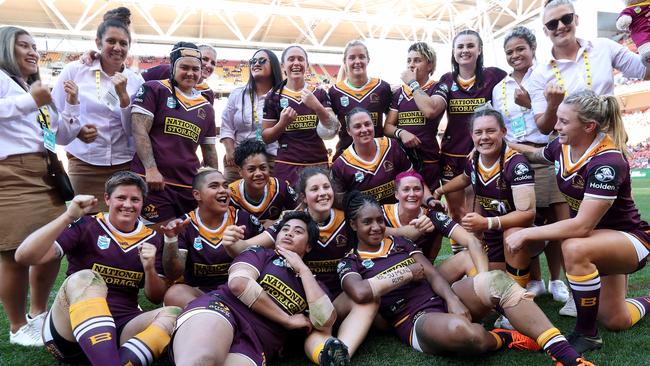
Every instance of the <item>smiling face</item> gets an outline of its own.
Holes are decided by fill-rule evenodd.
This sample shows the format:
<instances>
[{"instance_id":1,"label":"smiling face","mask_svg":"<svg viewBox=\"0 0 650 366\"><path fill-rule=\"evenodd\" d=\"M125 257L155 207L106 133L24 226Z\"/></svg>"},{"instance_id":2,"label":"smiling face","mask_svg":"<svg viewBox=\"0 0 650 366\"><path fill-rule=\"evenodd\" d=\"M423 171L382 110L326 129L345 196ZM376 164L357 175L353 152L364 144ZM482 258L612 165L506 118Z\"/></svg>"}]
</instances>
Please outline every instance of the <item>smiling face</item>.
<instances>
[{"instance_id":1,"label":"smiling face","mask_svg":"<svg viewBox=\"0 0 650 366\"><path fill-rule=\"evenodd\" d=\"M354 145L373 143L374 137L374 126L372 121L369 115L363 112L359 112L352 115L348 121L347 132L352 137Z\"/></svg>"},{"instance_id":2,"label":"smiling face","mask_svg":"<svg viewBox=\"0 0 650 366\"><path fill-rule=\"evenodd\" d=\"M513 37L506 43L504 48L508 64L516 71L526 72L533 64L534 52L524 38Z\"/></svg>"},{"instance_id":3,"label":"smiling face","mask_svg":"<svg viewBox=\"0 0 650 366\"><path fill-rule=\"evenodd\" d=\"M307 206L310 214L314 217L328 214L333 205L334 193L330 180L324 174L316 174L307 179L305 187L305 191L303 201Z\"/></svg>"},{"instance_id":4,"label":"smiling face","mask_svg":"<svg viewBox=\"0 0 650 366\"><path fill-rule=\"evenodd\" d=\"M499 123L495 117L487 115L485 116L477 117L474 121L472 127L472 137L476 150L483 156L490 158L500 155L506 131L499 126Z\"/></svg>"},{"instance_id":5,"label":"smiling face","mask_svg":"<svg viewBox=\"0 0 650 366\"><path fill-rule=\"evenodd\" d=\"M414 51L409 51L407 58L407 68L412 71L416 72L416 79L420 81L428 79L433 70L433 64L426 59L423 55L418 52L413 50Z\"/></svg>"},{"instance_id":6,"label":"smiling face","mask_svg":"<svg viewBox=\"0 0 650 366\"><path fill-rule=\"evenodd\" d=\"M302 257L310 250L308 242L309 237L306 223L299 219L290 219L280 229L277 235L275 246L292 251Z\"/></svg>"},{"instance_id":7,"label":"smiling face","mask_svg":"<svg viewBox=\"0 0 650 366\"><path fill-rule=\"evenodd\" d=\"M241 168L239 168L239 172L244 181L245 188L248 190L254 190L256 191L263 190L268 182L270 176L269 171L268 160L264 154L256 154L250 156L244 160Z\"/></svg>"},{"instance_id":8,"label":"smiling face","mask_svg":"<svg viewBox=\"0 0 650 366\"><path fill-rule=\"evenodd\" d=\"M282 63L282 67L288 79L294 79L298 80L303 79L307 69L308 65L307 61L307 57L303 50L297 47L290 47L285 53L284 58Z\"/></svg>"},{"instance_id":9,"label":"smiling face","mask_svg":"<svg viewBox=\"0 0 650 366\"><path fill-rule=\"evenodd\" d=\"M200 48L202 58L201 59L201 82L211 76L216 66L216 59L217 55L213 49L208 47Z\"/></svg>"},{"instance_id":10,"label":"smiling face","mask_svg":"<svg viewBox=\"0 0 650 366\"><path fill-rule=\"evenodd\" d=\"M354 220L350 221L351 228L356 232L360 246L365 246L374 247L380 245L384 237L386 227L383 212L379 206L367 203L358 210L357 216Z\"/></svg>"},{"instance_id":11,"label":"smiling face","mask_svg":"<svg viewBox=\"0 0 650 366\"><path fill-rule=\"evenodd\" d=\"M102 64L114 69L119 69L126 60L130 45L129 36L122 28L112 27L108 27L104 33L102 39L96 39L96 44L101 53Z\"/></svg>"},{"instance_id":12,"label":"smiling face","mask_svg":"<svg viewBox=\"0 0 650 366\"><path fill-rule=\"evenodd\" d=\"M35 42L29 34L22 34L16 37L14 49L16 61L22 77L26 80L30 76L38 72L38 63L40 56L37 50Z\"/></svg>"},{"instance_id":13,"label":"smiling face","mask_svg":"<svg viewBox=\"0 0 650 366\"><path fill-rule=\"evenodd\" d=\"M183 57L178 59L174 65L174 80L177 82L178 88L182 90L186 93L190 93L192 89L198 84L198 81L201 76L201 62L197 58L191 57Z\"/></svg>"},{"instance_id":14,"label":"smiling face","mask_svg":"<svg viewBox=\"0 0 650 366\"><path fill-rule=\"evenodd\" d=\"M577 145L585 141L593 141L594 136L598 129L596 122L584 123L579 119L578 114L574 106L562 103L558 106L557 113L557 121L554 128L558 133L559 143L567 145Z\"/></svg>"},{"instance_id":15,"label":"smiling face","mask_svg":"<svg viewBox=\"0 0 650 366\"><path fill-rule=\"evenodd\" d=\"M416 177L408 176L401 179L396 190L395 195L401 207L407 210L416 210L420 208L424 194L422 182Z\"/></svg>"},{"instance_id":16,"label":"smiling face","mask_svg":"<svg viewBox=\"0 0 650 366\"><path fill-rule=\"evenodd\" d=\"M454 58L460 67L467 66L475 67L479 56L482 52L480 45L480 40L475 35L469 34L464 34L457 37L454 43L454 51L453 49Z\"/></svg>"},{"instance_id":17,"label":"smiling face","mask_svg":"<svg viewBox=\"0 0 650 366\"><path fill-rule=\"evenodd\" d=\"M141 212L143 201L143 192L135 185L120 185L115 188L110 196L106 192L104 195L105 202L108 207L109 217L110 223L119 230L125 232L129 232L135 229L136 222Z\"/></svg>"},{"instance_id":18,"label":"smiling face","mask_svg":"<svg viewBox=\"0 0 650 366\"><path fill-rule=\"evenodd\" d=\"M367 67L369 59L365 46L360 45L349 47L346 53L344 58L344 62L348 76L356 78L367 78Z\"/></svg>"},{"instance_id":19,"label":"smiling face","mask_svg":"<svg viewBox=\"0 0 650 366\"><path fill-rule=\"evenodd\" d=\"M574 14L572 22L567 25L560 21L556 30L551 30L544 26L544 32L549 38L553 44L553 47L565 47L576 42L576 28L578 24L578 16ZM543 18L543 24L547 24L550 21L559 19L566 15L574 12L570 5L561 5L545 10Z\"/></svg>"},{"instance_id":20,"label":"smiling face","mask_svg":"<svg viewBox=\"0 0 650 366\"><path fill-rule=\"evenodd\" d=\"M253 77L257 80L263 79L265 78L272 79L272 71L271 62L268 54L264 51L259 51L254 54L253 59L257 60L254 65L251 65L251 73Z\"/></svg>"},{"instance_id":21,"label":"smiling face","mask_svg":"<svg viewBox=\"0 0 650 366\"><path fill-rule=\"evenodd\" d=\"M226 181L222 174L218 171L206 175L198 189L194 189L192 192L193 196L198 203L199 208L202 210L210 211L216 214L222 214L227 210L230 200L230 190Z\"/></svg>"}]
</instances>

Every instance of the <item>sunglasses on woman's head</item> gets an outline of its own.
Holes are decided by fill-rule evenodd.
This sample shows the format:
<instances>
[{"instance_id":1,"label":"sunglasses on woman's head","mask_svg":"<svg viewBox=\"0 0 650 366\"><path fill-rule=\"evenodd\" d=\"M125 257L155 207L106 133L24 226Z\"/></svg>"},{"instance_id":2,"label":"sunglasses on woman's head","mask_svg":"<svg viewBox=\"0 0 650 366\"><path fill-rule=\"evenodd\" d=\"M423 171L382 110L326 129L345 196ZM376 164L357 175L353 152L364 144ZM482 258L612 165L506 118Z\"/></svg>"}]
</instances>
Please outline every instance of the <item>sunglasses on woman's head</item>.
<instances>
[{"instance_id":1,"label":"sunglasses on woman's head","mask_svg":"<svg viewBox=\"0 0 650 366\"><path fill-rule=\"evenodd\" d=\"M551 31L555 31L558 27L559 26L559 22L561 22L566 26L567 26L573 22L574 17L575 13L569 13L564 15L557 19L550 20L549 22L545 23L545 27L549 30Z\"/></svg>"},{"instance_id":2,"label":"sunglasses on woman's head","mask_svg":"<svg viewBox=\"0 0 650 366\"><path fill-rule=\"evenodd\" d=\"M258 64L261 66L265 64L268 60L267 58L253 58L249 60L250 67L255 65Z\"/></svg>"}]
</instances>

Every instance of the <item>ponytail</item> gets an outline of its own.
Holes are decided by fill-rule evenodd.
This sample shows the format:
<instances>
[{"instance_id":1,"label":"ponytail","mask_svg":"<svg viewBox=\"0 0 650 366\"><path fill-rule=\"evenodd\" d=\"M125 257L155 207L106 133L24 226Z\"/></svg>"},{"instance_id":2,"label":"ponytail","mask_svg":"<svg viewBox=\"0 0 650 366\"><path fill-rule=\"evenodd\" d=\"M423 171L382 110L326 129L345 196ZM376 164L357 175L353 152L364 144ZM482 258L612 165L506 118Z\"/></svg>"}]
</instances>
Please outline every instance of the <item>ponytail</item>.
<instances>
[{"instance_id":1,"label":"ponytail","mask_svg":"<svg viewBox=\"0 0 650 366\"><path fill-rule=\"evenodd\" d=\"M627 147L628 136L626 132L618 103L614 96L603 96L604 102L603 110L604 112L605 118L603 122L603 127L607 127L606 131L613 140L618 150L622 152L626 159L630 157L630 154Z\"/></svg>"}]
</instances>

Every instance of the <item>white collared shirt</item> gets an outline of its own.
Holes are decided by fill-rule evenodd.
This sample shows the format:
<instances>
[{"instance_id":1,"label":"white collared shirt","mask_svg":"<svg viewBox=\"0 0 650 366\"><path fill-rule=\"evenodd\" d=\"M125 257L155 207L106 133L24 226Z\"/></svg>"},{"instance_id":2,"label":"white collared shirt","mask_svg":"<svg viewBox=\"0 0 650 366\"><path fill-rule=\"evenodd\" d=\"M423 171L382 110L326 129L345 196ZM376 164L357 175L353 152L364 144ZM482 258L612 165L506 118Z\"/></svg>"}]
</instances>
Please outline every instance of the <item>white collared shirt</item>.
<instances>
[{"instance_id":1,"label":"white collared shirt","mask_svg":"<svg viewBox=\"0 0 650 366\"><path fill-rule=\"evenodd\" d=\"M517 105L514 98L515 90L520 88L515 79L510 75L506 75L506 77L493 88L492 95L492 103L494 108L502 113L507 129L506 141L511 142L530 142L538 144L544 144L548 142L548 136L541 133L538 128L535 122L533 110ZM515 119L523 117L525 124L525 135L517 137L514 136L512 123ZM522 80L522 85L529 79L535 66L533 65L527 71ZM504 99L503 88L505 82L505 101ZM507 107L507 114L504 106L504 102Z\"/></svg>"},{"instance_id":2,"label":"white collared shirt","mask_svg":"<svg viewBox=\"0 0 650 366\"><path fill-rule=\"evenodd\" d=\"M6 159L8 156L20 154L45 152L43 131L38 119L39 112L36 103L30 93L25 90L15 81L4 72L0 70L0 126L3 130L0 134L0 160ZM70 129L78 129L79 123L78 118L78 110L73 106L66 106L62 113L58 112L53 105L48 107L52 129L56 134L56 143L64 145L71 141L66 138Z\"/></svg>"},{"instance_id":3,"label":"white collared shirt","mask_svg":"<svg viewBox=\"0 0 650 366\"><path fill-rule=\"evenodd\" d=\"M90 164L100 166L108 166L121 164L132 160L135 152L130 122L130 105L125 108L120 108L119 101L110 107L104 101L104 97L109 91L116 95L111 79L102 69L99 60L95 60L92 65L85 65L78 61L67 64L62 71L52 92L54 103L60 108L65 105L66 95L63 88L63 82L67 80L73 80L79 89L80 123L78 130L69 132L76 137L81 127L86 124L96 124L98 135L95 141L87 144L76 138L66 147L66 151L83 161ZM127 93L131 96L135 94L144 81L140 75L126 68L121 73L127 77ZM100 79L98 85L96 81L96 74L99 70Z\"/></svg>"},{"instance_id":4,"label":"white collared shirt","mask_svg":"<svg viewBox=\"0 0 650 366\"><path fill-rule=\"evenodd\" d=\"M591 70L592 84L592 90L599 95L614 95L614 80L613 73L614 69L621 71L626 77L643 79L646 73L646 69L639 56L623 46L609 39L597 38L591 41L577 39L580 47L575 60L555 59L552 55L544 62L540 62L524 85L531 96L533 110L535 114L541 114L545 112L547 104L544 94L544 90L547 84L557 81L551 62L554 59L569 94L587 88L584 54L586 49L588 53L588 58Z\"/></svg>"}]
</instances>

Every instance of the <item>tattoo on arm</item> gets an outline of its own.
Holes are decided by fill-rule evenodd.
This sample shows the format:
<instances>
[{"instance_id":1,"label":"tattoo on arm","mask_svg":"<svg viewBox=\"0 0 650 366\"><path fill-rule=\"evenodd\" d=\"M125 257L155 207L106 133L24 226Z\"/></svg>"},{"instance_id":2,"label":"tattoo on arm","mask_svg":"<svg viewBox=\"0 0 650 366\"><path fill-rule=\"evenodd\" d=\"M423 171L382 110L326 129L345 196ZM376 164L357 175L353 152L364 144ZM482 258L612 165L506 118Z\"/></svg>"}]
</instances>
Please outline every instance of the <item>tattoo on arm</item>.
<instances>
[{"instance_id":1,"label":"tattoo on arm","mask_svg":"<svg viewBox=\"0 0 650 366\"><path fill-rule=\"evenodd\" d=\"M216 146L213 144L202 144L201 147L204 161L204 165L217 169L218 169L218 157L216 149Z\"/></svg>"},{"instance_id":2,"label":"tattoo on arm","mask_svg":"<svg viewBox=\"0 0 650 366\"><path fill-rule=\"evenodd\" d=\"M138 156L142 162L145 169L156 167L156 164L149 135L153 122L153 118L147 115L138 113L132 113L132 129Z\"/></svg>"},{"instance_id":3,"label":"tattoo on arm","mask_svg":"<svg viewBox=\"0 0 650 366\"><path fill-rule=\"evenodd\" d=\"M551 164L544 156L543 152L543 148L539 148L529 152L524 153L524 154L529 161L529 162L533 163L550 165Z\"/></svg>"}]
</instances>

